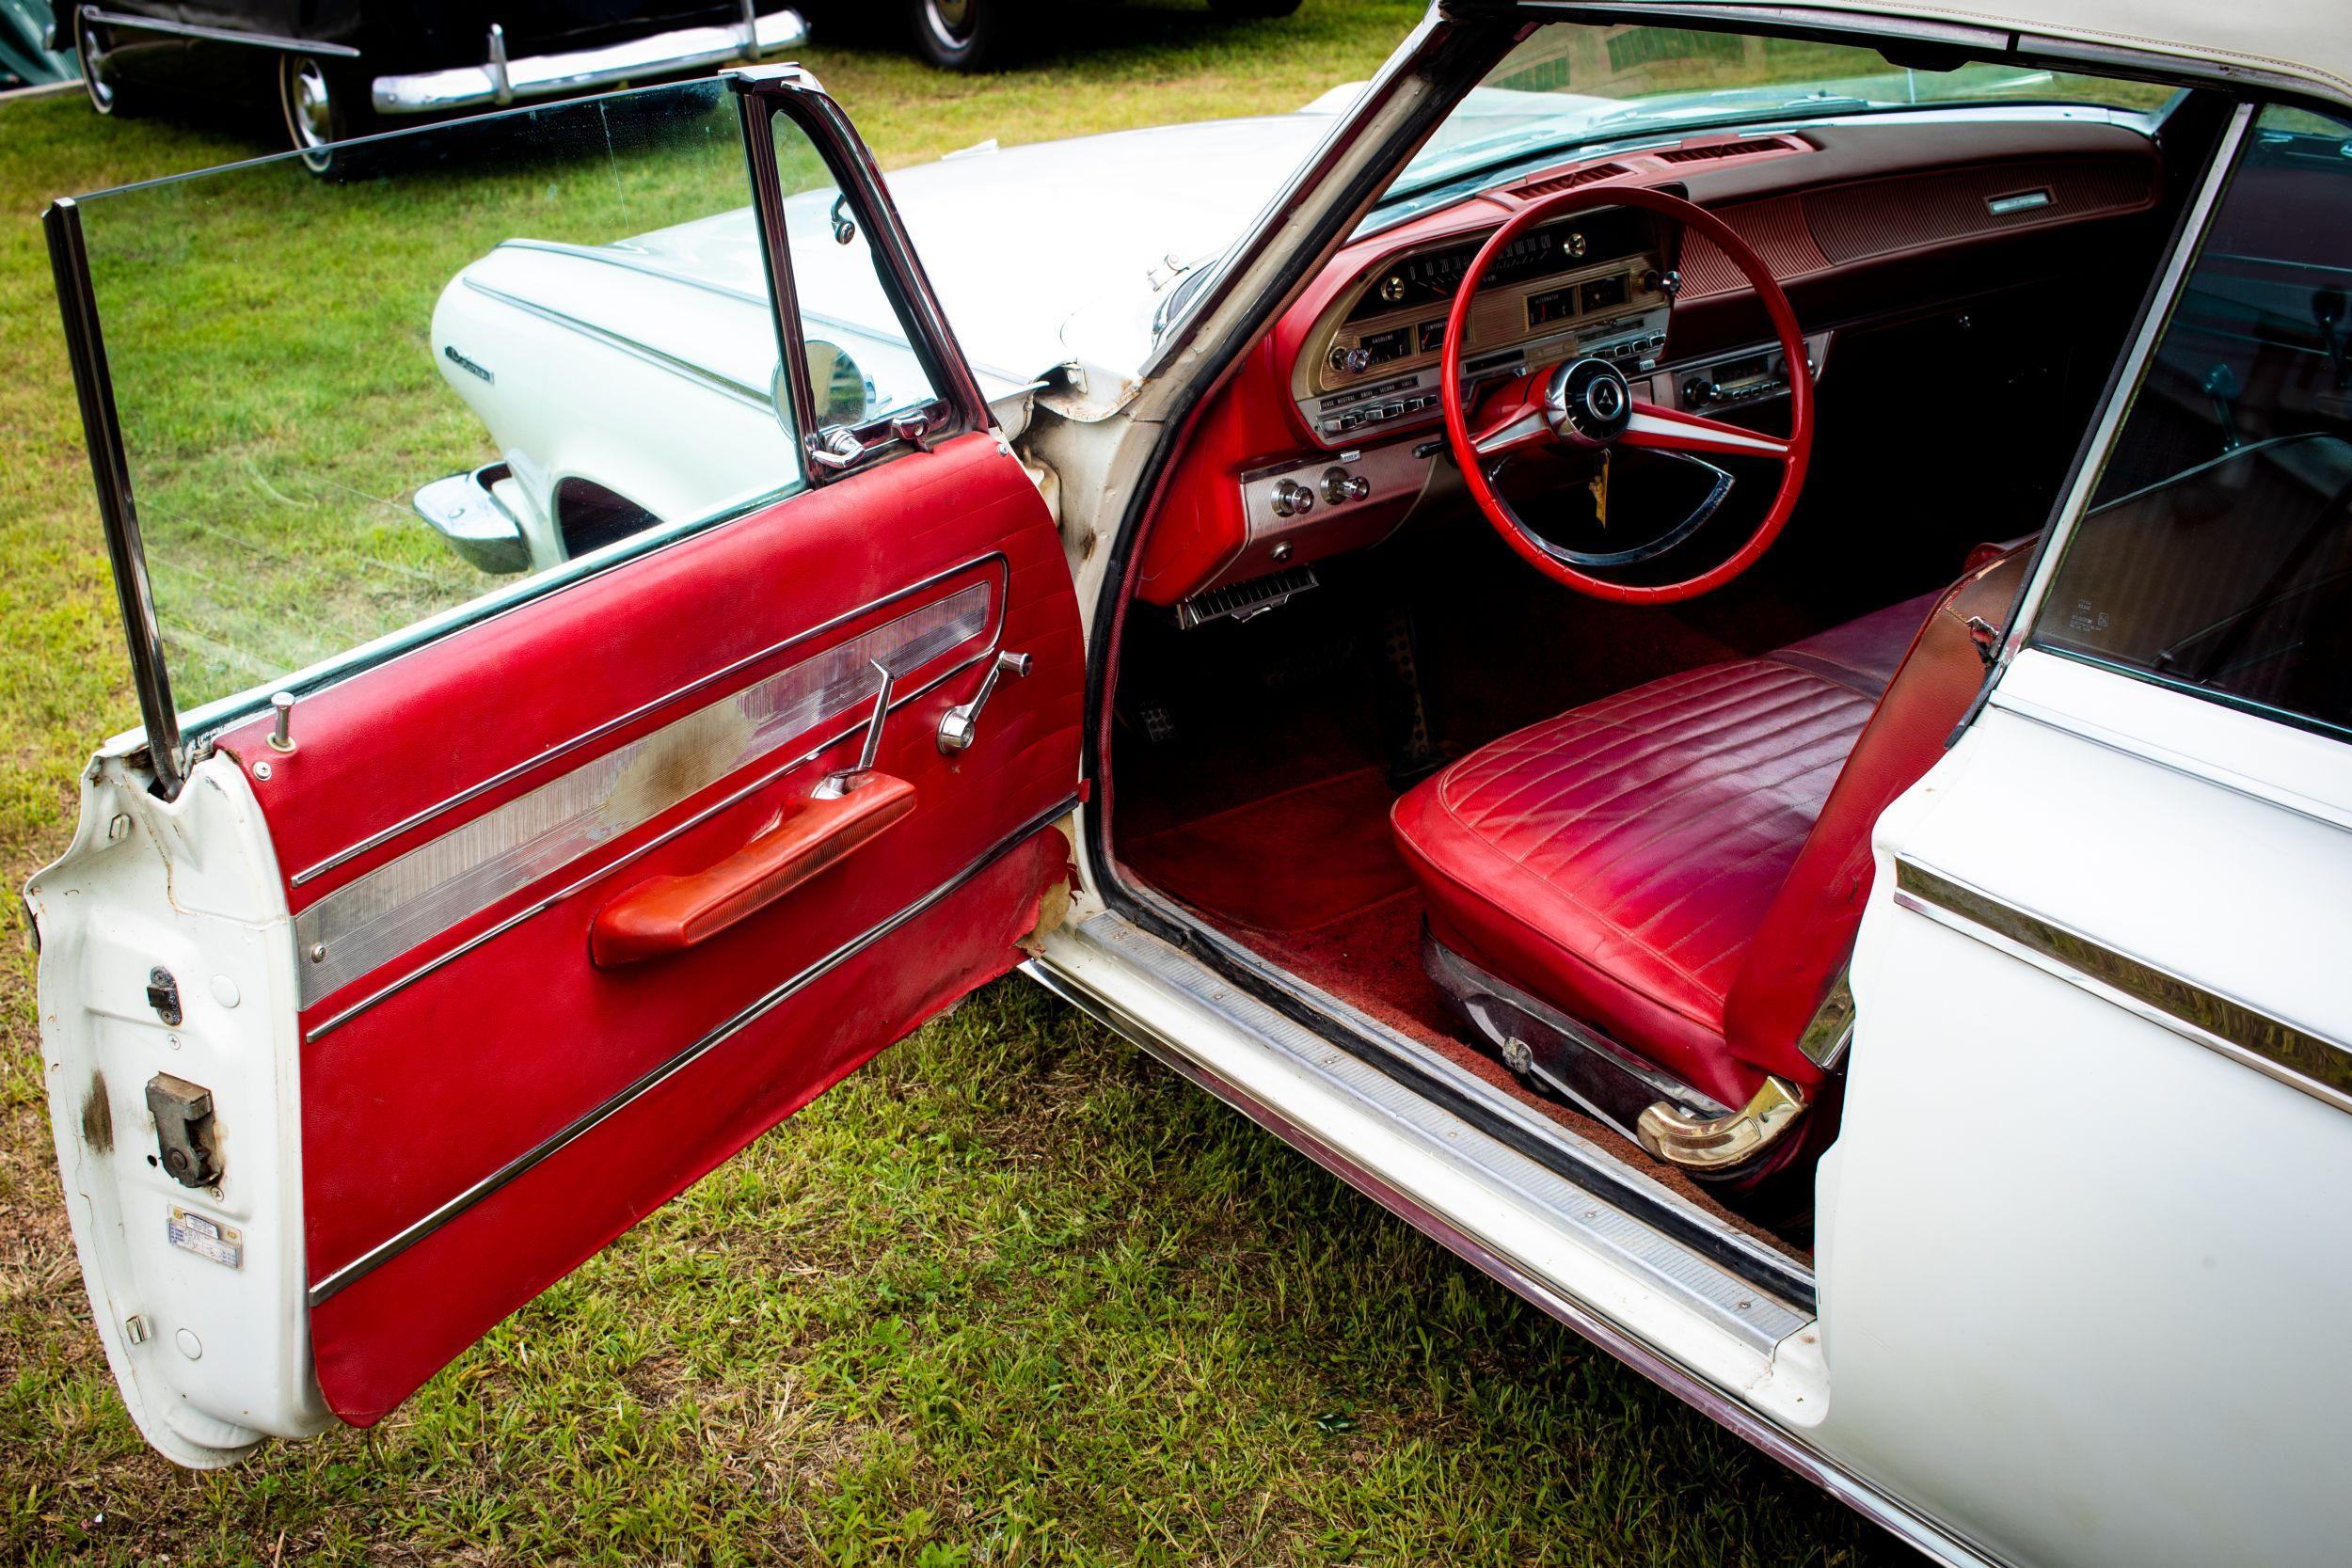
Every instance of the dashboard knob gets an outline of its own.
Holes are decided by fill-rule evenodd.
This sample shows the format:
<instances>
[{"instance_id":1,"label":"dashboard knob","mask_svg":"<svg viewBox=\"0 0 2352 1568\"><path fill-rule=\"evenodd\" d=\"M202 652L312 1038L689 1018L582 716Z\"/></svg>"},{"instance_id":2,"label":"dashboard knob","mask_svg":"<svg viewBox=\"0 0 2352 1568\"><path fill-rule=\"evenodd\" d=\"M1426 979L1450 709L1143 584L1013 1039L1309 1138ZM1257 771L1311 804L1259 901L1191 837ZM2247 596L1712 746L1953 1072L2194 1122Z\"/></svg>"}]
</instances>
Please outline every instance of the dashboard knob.
<instances>
[{"instance_id":1,"label":"dashboard knob","mask_svg":"<svg viewBox=\"0 0 2352 1568\"><path fill-rule=\"evenodd\" d=\"M1322 475L1321 488L1324 501L1334 506L1365 499L1370 495L1371 485L1368 477L1352 474L1344 467L1333 466Z\"/></svg>"},{"instance_id":2,"label":"dashboard knob","mask_svg":"<svg viewBox=\"0 0 2352 1568\"><path fill-rule=\"evenodd\" d=\"M1704 406L1716 401L1720 396L1720 387L1714 382L1699 377L1694 377L1683 384L1681 394L1684 404L1689 407Z\"/></svg>"},{"instance_id":3,"label":"dashboard knob","mask_svg":"<svg viewBox=\"0 0 2352 1568\"><path fill-rule=\"evenodd\" d=\"M1336 346L1330 351L1329 361L1333 369L1346 374L1358 374L1368 369L1372 363L1369 352L1360 346L1344 348Z\"/></svg>"},{"instance_id":4,"label":"dashboard knob","mask_svg":"<svg viewBox=\"0 0 2352 1568\"><path fill-rule=\"evenodd\" d=\"M1305 485L1288 478L1277 482L1271 491L1271 507L1277 516L1285 518L1306 515L1312 510L1315 500L1314 492Z\"/></svg>"}]
</instances>

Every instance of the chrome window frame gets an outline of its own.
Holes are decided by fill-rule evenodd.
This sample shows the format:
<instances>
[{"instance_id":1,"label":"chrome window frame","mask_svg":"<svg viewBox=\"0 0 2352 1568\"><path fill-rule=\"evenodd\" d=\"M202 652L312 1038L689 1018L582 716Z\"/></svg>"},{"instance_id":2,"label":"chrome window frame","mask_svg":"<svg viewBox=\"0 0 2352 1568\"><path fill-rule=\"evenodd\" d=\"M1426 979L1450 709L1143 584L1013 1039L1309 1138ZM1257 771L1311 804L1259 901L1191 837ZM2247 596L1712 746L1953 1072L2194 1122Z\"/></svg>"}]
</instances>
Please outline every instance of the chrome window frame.
<instances>
[{"instance_id":1,"label":"chrome window frame","mask_svg":"<svg viewBox=\"0 0 2352 1568\"><path fill-rule=\"evenodd\" d=\"M2131 350L2083 453L2054 526L2041 550L1977 707L1980 708L2016 655L2028 649L2332 740L2352 741L2352 726L2183 679L2042 637L2041 623L2070 545L2094 508L2092 499L2145 388L2146 379L2202 258L2212 221L2231 193L2268 102L2246 99L2235 106ZM2250 444L2239 451L2248 453L2279 440L2302 439L2300 433ZM2336 106L2328 117L2352 124L2352 107Z\"/></svg>"}]
</instances>

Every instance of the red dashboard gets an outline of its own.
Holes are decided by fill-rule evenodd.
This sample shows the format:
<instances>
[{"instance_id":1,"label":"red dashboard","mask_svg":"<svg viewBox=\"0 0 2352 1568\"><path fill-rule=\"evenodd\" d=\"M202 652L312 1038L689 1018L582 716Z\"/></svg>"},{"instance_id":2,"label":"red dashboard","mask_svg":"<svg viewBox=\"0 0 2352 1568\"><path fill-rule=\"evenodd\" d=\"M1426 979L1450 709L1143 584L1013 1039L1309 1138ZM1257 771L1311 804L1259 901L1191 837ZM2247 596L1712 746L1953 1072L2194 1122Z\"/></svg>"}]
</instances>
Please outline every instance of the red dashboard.
<instances>
[{"instance_id":1,"label":"red dashboard","mask_svg":"<svg viewBox=\"0 0 2352 1568\"><path fill-rule=\"evenodd\" d=\"M2149 138L2124 125L2056 117L1967 122L1864 122L1764 135L1714 135L1552 167L1347 244L1291 305L1201 412L1148 529L1137 593L1190 623L1248 610L1256 584L1279 594L1314 562L1386 539L1433 489L1452 489L1436 392L1442 320L1470 255L1504 218L1530 200L1570 187L1613 184L1663 186L1715 212L1760 254L1797 304L1819 374L1835 331L1972 293L2048 266L2056 248L2077 253L2103 222L2147 212L2160 198L2159 159ZM1720 250L1615 207L1548 226L1482 280L1462 350L1470 379L1515 374L1577 354L1610 357L1646 396L1674 407L1771 399L1783 375L1751 290Z\"/></svg>"}]
</instances>

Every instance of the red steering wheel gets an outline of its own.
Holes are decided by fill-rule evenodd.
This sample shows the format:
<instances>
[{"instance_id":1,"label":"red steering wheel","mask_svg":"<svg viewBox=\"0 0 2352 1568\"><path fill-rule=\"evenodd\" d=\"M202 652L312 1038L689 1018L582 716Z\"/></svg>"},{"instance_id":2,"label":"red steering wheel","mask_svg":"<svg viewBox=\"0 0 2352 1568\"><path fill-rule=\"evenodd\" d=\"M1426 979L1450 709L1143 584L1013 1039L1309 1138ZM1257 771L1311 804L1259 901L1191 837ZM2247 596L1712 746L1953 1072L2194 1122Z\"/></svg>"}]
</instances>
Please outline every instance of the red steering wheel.
<instances>
[{"instance_id":1,"label":"red steering wheel","mask_svg":"<svg viewBox=\"0 0 2352 1568\"><path fill-rule=\"evenodd\" d=\"M1803 487L1812 443L1813 394L1805 344L1786 293L1750 246L1721 219L1682 198L1641 186L1566 191L1522 207L1486 241L1457 291L1446 324L1441 356L1442 400L1449 443L1474 499L1505 543L1544 575L1579 592L1616 602L1666 603L1687 599L1727 583L1759 559L1786 525ZM1705 235L1742 271L1766 307L1787 363L1791 433L1785 439L1661 406L1642 395L1615 364L1597 357L1573 357L1503 380L1469 400L1461 363L1477 283L1517 237L1549 220L1602 206L1645 208ZM1628 585L1592 575L1586 567L1628 564L1661 554L1698 530L1729 490L1730 477L1720 472L1709 498L1690 515L1632 547L1603 552L1568 549L1526 528L1495 486L1487 466L1509 454L1544 446L1606 451L1613 447L1648 449L1692 458L1722 456L1775 459L1780 480L1770 510L1747 540L1724 561L1693 577L1652 585Z\"/></svg>"}]
</instances>

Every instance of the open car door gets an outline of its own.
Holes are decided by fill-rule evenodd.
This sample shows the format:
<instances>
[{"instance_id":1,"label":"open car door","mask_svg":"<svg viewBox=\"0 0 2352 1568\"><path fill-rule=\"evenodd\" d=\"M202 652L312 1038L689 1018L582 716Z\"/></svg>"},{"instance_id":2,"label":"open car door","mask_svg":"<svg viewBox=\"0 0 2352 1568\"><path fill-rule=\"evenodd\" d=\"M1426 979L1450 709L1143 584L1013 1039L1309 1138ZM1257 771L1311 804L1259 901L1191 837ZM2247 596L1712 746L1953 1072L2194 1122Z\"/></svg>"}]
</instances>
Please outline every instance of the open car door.
<instances>
[{"instance_id":1,"label":"open car door","mask_svg":"<svg viewBox=\"0 0 2352 1568\"><path fill-rule=\"evenodd\" d=\"M441 126L338 148L332 182L290 156L57 204L47 221L144 722L93 760L72 848L33 880L45 1070L78 1254L111 1364L142 1433L183 1465L222 1465L260 1439L375 1421L483 1333L690 1182L963 993L1009 969L1071 866L1062 819L1077 802L1083 657L1073 587L1050 512L999 429L1026 393L975 380L916 262L869 156L822 89L788 66Z\"/></svg>"}]
</instances>

